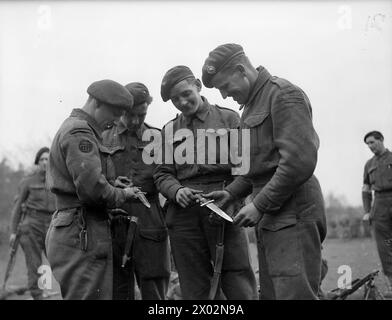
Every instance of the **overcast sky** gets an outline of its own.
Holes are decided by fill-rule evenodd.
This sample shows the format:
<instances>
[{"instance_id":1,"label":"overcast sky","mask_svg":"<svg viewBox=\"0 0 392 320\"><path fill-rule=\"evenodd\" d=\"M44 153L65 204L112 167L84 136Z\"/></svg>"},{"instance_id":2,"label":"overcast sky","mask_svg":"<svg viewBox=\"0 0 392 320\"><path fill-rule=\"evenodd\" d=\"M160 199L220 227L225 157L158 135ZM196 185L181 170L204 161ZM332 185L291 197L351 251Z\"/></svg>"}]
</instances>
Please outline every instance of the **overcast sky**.
<instances>
[{"instance_id":1,"label":"overcast sky","mask_svg":"<svg viewBox=\"0 0 392 320\"><path fill-rule=\"evenodd\" d=\"M361 204L361 189L364 162L373 155L362 141L365 132L376 129L384 133L386 146L392 148L392 22L392 1L352 1L284 2L232 1L168 2L164 1L98 2L2 2L0 9L0 158L5 156L15 163L31 164L35 153L42 145L48 145L62 122L75 107L81 107L87 98L86 88L93 81L108 78L124 84L135 81L143 82L149 87L154 100L150 107L147 122L160 128L177 113L173 105L162 101L159 93L161 78L169 68L181 64L187 65L201 78L201 68L209 52L220 44L232 42L241 44L253 64L265 66L271 74L284 78L302 87L311 100L315 126L321 141L316 172L325 195L331 192L345 197L350 204L357 205ZM210 102L238 110L236 103L230 99L224 101L217 90L204 88L202 92Z\"/></svg>"}]
</instances>

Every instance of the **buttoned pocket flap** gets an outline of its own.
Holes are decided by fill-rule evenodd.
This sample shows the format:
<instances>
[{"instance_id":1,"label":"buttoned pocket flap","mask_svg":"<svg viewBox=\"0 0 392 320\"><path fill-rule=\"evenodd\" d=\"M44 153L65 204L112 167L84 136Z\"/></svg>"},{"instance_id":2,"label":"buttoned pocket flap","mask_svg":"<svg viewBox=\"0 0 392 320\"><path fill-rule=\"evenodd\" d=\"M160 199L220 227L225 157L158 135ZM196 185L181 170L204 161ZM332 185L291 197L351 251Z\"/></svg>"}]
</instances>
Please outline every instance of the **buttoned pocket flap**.
<instances>
[{"instance_id":1,"label":"buttoned pocket flap","mask_svg":"<svg viewBox=\"0 0 392 320\"><path fill-rule=\"evenodd\" d=\"M109 148L103 145L99 145L98 147L100 152L104 154L110 155L114 153L112 150L112 148Z\"/></svg>"},{"instance_id":2,"label":"buttoned pocket flap","mask_svg":"<svg viewBox=\"0 0 392 320\"><path fill-rule=\"evenodd\" d=\"M247 117L244 121L245 124L250 127L255 127L263 123L264 121L270 114L269 112L265 112L261 113L255 114L252 115Z\"/></svg>"},{"instance_id":3,"label":"buttoned pocket flap","mask_svg":"<svg viewBox=\"0 0 392 320\"><path fill-rule=\"evenodd\" d=\"M143 238L157 242L160 242L166 239L168 235L168 232L166 228L140 228L139 231L141 237Z\"/></svg>"},{"instance_id":4,"label":"buttoned pocket flap","mask_svg":"<svg viewBox=\"0 0 392 320\"><path fill-rule=\"evenodd\" d=\"M294 225L298 222L295 216L285 217L283 217L279 219L274 218L270 218L266 215L261 222L261 228L266 230L275 232Z\"/></svg>"},{"instance_id":5,"label":"buttoned pocket flap","mask_svg":"<svg viewBox=\"0 0 392 320\"><path fill-rule=\"evenodd\" d=\"M58 215L54 218L53 225L55 227L65 227L71 225L73 221L75 213L76 213L77 209L73 209L71 210L61 211L56 214Z\"/></svg>"},{"instance_id":6,"label":"buttoned pocket flap","mask_svg":"<svg viewBox=\"0 0 392 320\"><path fill-rule=\"evenodd\" d=\"M125 147L123 146L112 146L108 147L105 148L107 148L110 155L112 155L119 151L121 151L125 150Z\"/></svg>"}]
</instances>

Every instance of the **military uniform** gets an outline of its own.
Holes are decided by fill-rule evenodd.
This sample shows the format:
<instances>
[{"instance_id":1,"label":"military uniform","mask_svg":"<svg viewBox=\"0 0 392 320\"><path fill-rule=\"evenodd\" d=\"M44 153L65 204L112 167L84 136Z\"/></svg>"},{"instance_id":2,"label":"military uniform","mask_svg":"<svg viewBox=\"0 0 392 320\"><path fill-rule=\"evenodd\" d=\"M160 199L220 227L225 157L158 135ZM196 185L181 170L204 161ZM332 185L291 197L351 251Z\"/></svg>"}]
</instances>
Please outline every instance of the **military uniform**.
<instances>
[{"instance_id":1,"label":"military uniform","mask_svg":"<svg viewBox=\"0 0 392 320\"><path fill-rule=\"evenodd\" d=\"M34 299L42 297L42 291L38 286L38 280L40 276L38 270L42 263L42 252L45 252L45 237L51 220L51 216L55 210L55 200L53 195L46 186L45 179L45 172L37 170L26 177L20 182L18 199L13 210L11 228L11 233L16 233L17 226L21 218L22 212L22 206L25 206L26 214L22 222L20 243L25 255L28 277L28 287Z\"/></svg>"},{"instance_id":2,"label":"military uniform","mask_svg":"<svg viewBox=\"0 0 392 320\"><path fill-rule=\"evenodd\" d=\"M109 184L108 179L113 179L111 169L110 152L102 143L101 129L93 117L81 109L74 109L69 117L63 123L54 138L49 156L48 183L56 198L56 211L53 216L46 238L47 256L55 278L59 282L63 299L112 299L113 272L112 245L107 208L119 208L127 201L127 194L125 190L116 188ZM118 107L125 109L132 107L133 98L125 88L111 80L104 80L90 85L87 92L99 101L107 104L114 108Z\"/></svg>"},{"instance_id":3,"label":"military uniform","mask_svg":"<svg viewBox=\"0 0 392 320\"><path fill-rule=\"evenodd\" d=\"M111 150L116 176L125 176L131 179L132 183L146 193L146 197L151 204L151 208L147 208L138 199L131 202L126 206L127 214L138 217L138 221L135 236L133 242L133 250L130 262L126 264L126 268L121 267L129 221L120 216L112 220L114 267L114 287L115 299L134 299L134 273L137 280L143 300L150 299L158 300L165 299L170 273L170 260L168 238L168 234L158 196L158 192L154 184L153 177L154 164L145 164L142 158L145 146L150 142L142 140L143 133L147 130L154 130L156 134L160 135L160 130L152 127L145 123L135 132L130 131L121 120L110 129L103 132L104 145Z\"/></svg>"},{"instance_id":4,"label":"military uniform","mask_svg":"<svg viewBox=\"0 0 392 320\"><path fill-rule=\"evenodd\" d=\"M167 212L166 221L169 231L171 246L175 264L178 271L182 295L184 299L208 299L213 269L212 261L215 261L215 246L220 225L211 224L208 217L210 213L209 209L197 205L183 208L176 203L176 193L183 186L208 192L221 189L232 180L230 164L220 164L219 146L217 142L216 164L196 164L181 164L175 163L171 165L166 157L164 164L157 166L154 177L158 190L170 201ZM255 276L251 267L248 249L248 240L244 231L230 223L225 226L224 251L221 279L221 288L217 295L217 299L257 299ZM237 128L239 123L239 116L235 111L210 104L203 96L203 103L193 118L186 118L183 114L179 115L162 129L165 148L173 151L185 140L177 140L172 137L165 137L165 129L169 124L173 126L174 133L181 129L187 128L193 133L193 137L197 137L197 129L217 129L221 128L230 129ZM194 144L195 160L197 157L197 144L195 140Z\"/></svg>"},{"instance_id":5,"label":"military uniform","mask_svg":"<svg viewBox=\"0 0 392 320\"><path fill-rule=\"evenodd\" d=\"M364 184L369 185L374 192L374 201L370 211L371 198L368 204L369 208L364 207L366 212L371 211L371 216L372 224L374 224L374 233L381 262L384 274L392 280L392 153L387 148L386 151L380 155L372 157L366 164L364 170Z\"/></svg>"},{"instance_id":6,"label":"military uniform","mask_svg":"<svg viewBox=\"0 0 392 320\"><path fill-rule=\"evenodd\" d=\"M248 173L238 177L226 188L232 195L242 197L252 193L253 204L263 215L257 227L260 287L262 299L317 299L321 269L321 244L326 234L326 222L323 199L319 184L313 173L316 165L319 140L312 123L312 114L310 102L302 90L285 79L271 76L265 68L259 66L257 79L251 90L241 118L240 129L250 129L250 168ZM212 87L211 80L216 73L234 57L243 54L242 47L238 45L223 45L211 52L203 67L203 83L208 87Z\"/></svg>"}]
</instances>

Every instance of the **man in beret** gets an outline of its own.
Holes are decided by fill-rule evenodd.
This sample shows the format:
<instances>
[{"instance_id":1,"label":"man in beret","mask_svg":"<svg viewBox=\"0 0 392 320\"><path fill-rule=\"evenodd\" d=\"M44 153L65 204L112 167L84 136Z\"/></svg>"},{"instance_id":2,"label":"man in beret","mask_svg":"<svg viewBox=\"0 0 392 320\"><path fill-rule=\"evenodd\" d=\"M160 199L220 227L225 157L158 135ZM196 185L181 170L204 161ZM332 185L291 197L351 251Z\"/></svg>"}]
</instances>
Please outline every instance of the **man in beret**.
<instances>
[{"instance_id":1,"label":"man in beret","mask_svg":"<svg viewBox=\"0 0 392 320\"><path fill-rule=\"evenodd\" d=\"M115 168L115 175L127 178L134 186L138 186L144 194L152 207L148 208L139 200L135 200L129 203L126 208L128 216L137 217L132 223L136 223L136 228L131 229L129 220L120 215L113 217L112 222L114 269L114 299L133 300L135 287L134 280L136 276L142 299L147 300L164 300L166 295L170 274L170 259L167 228L165 227L163 213L159 201L158 192L154 184L153 175L155 164L146 164L143 160L144 147L150 142L143 139L143 134L147 131L152 135L160 136L160 130L151 126L144 122L152 99L146 86L138 82L133 82L125 86L134 98L134 107L123 114L119 121L114 123L110 129L103 132L104 143L112 152L112 158ZM127 241L132 243L129 262L128 260L123 267L123 259ZM132 237L127 239L128 231L133 232Z\"/></svg>"},{"instance_id":2,"label":"man in beret","mask_svg":"<svg viewBox=\"0 0 392 320\"><path fill-rule=\"evenodd\" d=\"M364 220L369 220L374 227L374 233L378 251L382 266L383 271L388 280L388 291L385 295L389 298L392 297L392 201L392 154L384 145L384 138L381 132L377 131L371 131L365 135L364 140L374 156L366 162L364 170L362 196L363 202L363 206L365 213ZM372 191L374 191L374 202L373 195Z\"/></svg>"},{"instance_id":3,"label":"man in beret","mask_svg":"<svg viewBox=\"0 0 392 320\"><path fill-rule=\"evenodd\" d=\"M223 98L232 97L243 109L240 129L250 129L250 167L249 172L238 177L222 191L207 195L217 200L223 208L234 199L252 194L253 200L239 211L234 220L235 225L246 227L257 226L259 269L261 299L317 299L321 269L321 244L326 234L326 221L322 193L317 179L313 174L316 165L319 140L312 123L312 109L306 94L297 86L284 79L273 76L262 66L255 68L251 63L239 44L224 44L211 51L205 62L202 71L202 79L205 87L218 89Z\"/></svg>"},{"instance_id":4,"label":"man in beret","mask_svg":"<svg viewBox=\"0 0 392 320\"><path fill-rule=\"evenodd\" d=\"M103 80L92 83L87 90L89 96L82 109L74 109L69 117L63 122L54 138L50 152L48 174L47 178L50 189L55 195L56 201L56 211L53 215L46 238L46 253L55 278L59 282L63 299L112 299L113 272L112 247L107 210L107 208L116 208L135 198L136 188L117 188L108 183L108 179L111 179L109 150L102 145L102 131L108 124L117 119L125 111L130 109L133 104L133 97L125 87L111 80Z\"/></svg>"},{"instance_id":5,"label":"man in beret","mask_svg":"<svg viewBox=\"0 0 392 320\"><path fill-rule=\"evenodd\" d=\"M165 102L170 100L181 113L177 117L166 124L162 131L164 144L164 153L170 149L170 159L165 157L165 162L157 166L154 177L158 189L169 201L166 218L175 265L178 271L182 295L185 300L202 299L257 299L257 293L255 276L251 267L248 249L248 240L245 232L238 227L219 220L210 219L211 212L205 207L201 207L196 202L198 193L222 189L232 178L230 164L221 164L218 150L213 164L206 161L202 164L196 162L190 163L182 163L176 160L175 154L183 140L176 140L175 136L168 137L165 130L171 127L174 133L187 129L192 136L192 146L197 144L195 138L200 130L237 129L239 124L239 116L235 111L210 104L200 93L202 86L200 80L195 78L191 70L185 66L177 66L167 71L162 81L161 88L161 96ZM203 150L195 149L195 159L206 150L206 146ZM224 255L218 253L222 250L216 250L216 246L224 244ZM216 150L208 150L210 153L220 149L218 145L218 139ZM222 270L218 269L223 261Z\"/></svg>"}]
</instances>

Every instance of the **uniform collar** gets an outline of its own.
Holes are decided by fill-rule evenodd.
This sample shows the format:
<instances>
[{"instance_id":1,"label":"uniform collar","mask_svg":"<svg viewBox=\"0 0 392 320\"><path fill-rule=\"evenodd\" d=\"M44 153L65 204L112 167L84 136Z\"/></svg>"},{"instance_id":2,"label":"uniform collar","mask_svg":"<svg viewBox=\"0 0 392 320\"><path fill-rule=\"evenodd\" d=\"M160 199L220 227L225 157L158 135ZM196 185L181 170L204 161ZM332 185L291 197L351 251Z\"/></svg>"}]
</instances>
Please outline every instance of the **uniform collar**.
<instances>
[{"instance_id":1,"label":"uniform collar","mask_svg":"<svg viewBox=\"0 0 392 320\"><path fill-rule=\"evenodd\" d=\"M203 96L201 96L203 102L196 113L190 117L184 117L187 124L188 125L190 125L192 121L196 118L197 118L202 122L204 122L207 117L209 113L210 107L210 105L207 99Z\"/></svg>"},{"instance_id":2,"label":"uniform collar","mask_svg":"<svg viewBox=\"0 0 392 320\"><path fill-rule=\"evenodd\" d=\"M388 148L386 148L384 152L385 153L383 153L380 155L376 156L377 159L379 159L383 158L388 155L390 154L390 152Z\"/></svg>"},{"instance_id":3,"label":"uniform collar","mask_svg":"<svg viewBox=\"0 0 392 320\"><path fill-rule=\"evenodd\" d=\"M118 128L118 134L123 134L127 132L130 132L128 133L132 134L125 124L124 124L122 120L120 119L117 124ZM145 128L145 124L143 123L140 128L136 131L136 135L140 140L142 137L142 133L143 133Z\"/></svg>"},{"instance_id":4,"label":"uniform collar","mask_svg":"<svg viewBox=\"0 0 392 320\"><path fill-rule=\"evenodd\" d=\"M244 104L240 106L240 110L245 107L249 106L253 101L256 96L259 92L264 86L267 81L271 78L271 74L267 71L267 69L262 66L260 66L255 69L259 72L259 73L254 85L252 89L251 90L250 95L248 101Z\"/></svg>"},{"instance_id":5,"label":"uniform collar","mask_svg":"<svg viewBox=\"0 0 392 320\"><path fill-rule=\"evenodd\" d=\"M79 108L74 108L76 109L73 109L70 116L72 117L76 117L80 119L85 120L88 124L94 131L97 135L99 137L101 137L102 131L102 130L94 118L89 115L88 113L83 110Z\"/></svg>"}]
</instances>

